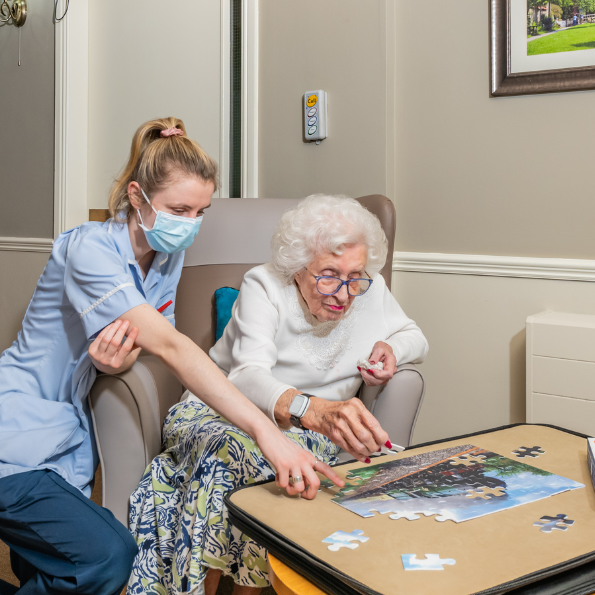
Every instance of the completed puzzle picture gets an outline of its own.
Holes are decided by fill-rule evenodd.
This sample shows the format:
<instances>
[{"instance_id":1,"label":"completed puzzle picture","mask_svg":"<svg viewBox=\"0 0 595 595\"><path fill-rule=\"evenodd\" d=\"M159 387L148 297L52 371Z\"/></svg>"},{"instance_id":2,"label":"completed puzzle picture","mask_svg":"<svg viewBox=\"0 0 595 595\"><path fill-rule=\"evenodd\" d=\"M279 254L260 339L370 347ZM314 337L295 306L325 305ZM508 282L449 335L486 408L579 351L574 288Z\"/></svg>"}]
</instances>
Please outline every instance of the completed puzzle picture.
<instances>
[{"instance_id":1,"label":"completed puzzle picture","mask_svg":"<svg viewBox=\"0 0 595 595\"><path fill-rule=\"evenodd\" d=\"M436 520L461 522L549 497L566 491L586 487L579 483L489 451L468 444L356 469L347 473L347 485L331 501L363 517L372 517L374 513L389 514L391 519L406 518L412 520L423 514L427 516L436 515Z\"/></svg>"}]
</instances>

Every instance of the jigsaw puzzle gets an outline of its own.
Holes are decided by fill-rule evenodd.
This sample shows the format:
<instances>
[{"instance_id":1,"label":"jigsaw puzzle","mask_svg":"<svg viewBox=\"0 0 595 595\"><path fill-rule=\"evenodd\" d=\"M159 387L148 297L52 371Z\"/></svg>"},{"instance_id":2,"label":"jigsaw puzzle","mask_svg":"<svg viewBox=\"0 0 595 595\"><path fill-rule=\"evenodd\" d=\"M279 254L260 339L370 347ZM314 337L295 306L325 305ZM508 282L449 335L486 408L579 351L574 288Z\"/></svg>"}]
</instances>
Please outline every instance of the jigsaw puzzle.
<instances>
[{"instance_id":1,"label":"jigsaw puzzle","mask_svg":"<svg viewBox=\"0 0 595 595\"><path fill-rule=\"evenodd\" d=\"M545 452L540 446L526 447L522 446L517 450L511 452L516 455L517 458L532 457L534 458L539 456L539 454L545 454Z\"/></svg>"},{"instance_id":2,"label":"jigsaw puzzle","mask_svg":"<svg viewBox=\"0 0 595 595\"><path fill-rule=\"evenodd\" d=\"M442 560L438 554L425 554L425 559L417 559L416 554L402 554L401 556L403 565L405 570L444 570L444 565L452 565L456 564L456 560L449 558Z\"/></svg>"},{"instance_id":3,"label":"jigsaw puzzle","mask_svg":"<svg viewBox=\"0 0 595 595\"><path fill-rule=\"evenodd\" d=\"M332 498L333 502L365 518L372 517L376 514L389 514L391 519L418 520L420 515L433 516L438 522L448 521L461 522L545 498L570 490L584 488L582 484L470 444L466 444L354 469L347 473L346 480L350 483Z\"/></svg>"},{"instance_id":4,"label":"jigsaw puzzle","mask_svg":"<svg viewBox=\"0 0 595 595\"><path fill-rule=\"evenodd\" d=\"M337 531L328 537L322 540L325 543L329 543L328 549L335 552L342 548L355 549L359 547L359 543L352 543L353 541L364 543L368 541L369 537L363 535L365 531L359 530L354 530L350 533L342 531Z\"/></svg>"},{"instance_id":5,"label":"jigsaw puzzle","mask_svg":"<svg viewBox=\"0 0 595 595\"><path fill-rule=\"evenodd\" d=\"M537 526L541 528L541 532L547 533L551 533L553 530L566 531L569 527L573 525L575 521L567 518L567 515L563 514L558 514L556 517L546 516L541 517L540 521L534 523L534 526Z\"/></svg>"}]
</instances>

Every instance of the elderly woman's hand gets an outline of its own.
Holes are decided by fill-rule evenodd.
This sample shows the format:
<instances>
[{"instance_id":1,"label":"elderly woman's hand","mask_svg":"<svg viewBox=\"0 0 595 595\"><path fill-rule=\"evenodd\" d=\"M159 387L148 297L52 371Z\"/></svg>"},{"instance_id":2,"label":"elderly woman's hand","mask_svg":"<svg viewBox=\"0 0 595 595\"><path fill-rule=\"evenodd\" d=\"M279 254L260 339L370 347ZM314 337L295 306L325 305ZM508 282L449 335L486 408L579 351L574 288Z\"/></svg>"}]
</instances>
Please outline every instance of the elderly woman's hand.
<instances>
[{"instance_id":1,"label":"elderly woman's hand","mask_svg":"<svg viewBox=\"0 0 595 595\"><path fill-rule=\"evenodd\" d=\"M301 422L306 428L325 435L340 447L362 462L370 462L369 456L379 450L383 445L390 446L388 434L382 429L379 423L358 398L353 398L347 401L329 401L311 396L309 407Z\"/></svg>"},{"instance_id":2,"label":"elderly woman's hand","mask_svg":"<svg viewBox=\"0 0 595 595\"><path fill-rule=\"evenodd\" d=\"M366 370L361 367L360 372L364 381L367 386L377 386L384 385L393 377L397 370L397 361L393 353L392 347L386 343L379 341L374 346L371 354L368 359L371 365L381 362L383 363L383 370L372 369Z\"/></svg>"}]
</instances>

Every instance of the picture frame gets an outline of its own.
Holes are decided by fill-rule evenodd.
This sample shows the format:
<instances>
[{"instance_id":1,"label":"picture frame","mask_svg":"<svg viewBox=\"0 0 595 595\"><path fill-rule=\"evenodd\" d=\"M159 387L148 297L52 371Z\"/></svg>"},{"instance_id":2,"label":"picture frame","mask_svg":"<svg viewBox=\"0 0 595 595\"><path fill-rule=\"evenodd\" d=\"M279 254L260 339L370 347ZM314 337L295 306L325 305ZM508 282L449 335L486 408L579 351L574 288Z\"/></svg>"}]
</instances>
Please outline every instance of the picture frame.
<instances>
[{"instance_id":1,"label":"picture frame","mask_svg":"<svg viewBox=\"0 0 595 595\"><path fill-rule=\"evenodd\" d=\"M579 91L595 89L595 65L579 67L514 73L511 68L512 58L512 18L511 3L519 0L489 0L490 7L490 97L494 98L499 97Z\"/></svg>"}]
</instances>

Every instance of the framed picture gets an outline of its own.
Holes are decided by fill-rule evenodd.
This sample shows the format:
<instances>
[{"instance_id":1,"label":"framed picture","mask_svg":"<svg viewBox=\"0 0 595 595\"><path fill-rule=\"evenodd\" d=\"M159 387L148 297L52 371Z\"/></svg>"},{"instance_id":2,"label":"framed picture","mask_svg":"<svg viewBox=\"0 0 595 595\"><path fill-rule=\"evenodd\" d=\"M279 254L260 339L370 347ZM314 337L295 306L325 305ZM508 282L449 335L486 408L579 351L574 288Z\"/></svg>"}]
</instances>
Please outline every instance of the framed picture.
<instances>
[{"instance_id":1,"label":"framed picture","mask_svg":"<svg viewBox=\"0 0 595 595\"><path fill-rule=\"evenodd\" d=\"M490 96L494 97L587 90L595 89L595 0L559 0L552 2L533 0L490 0Z\"/></svg>"}]
</instances>

